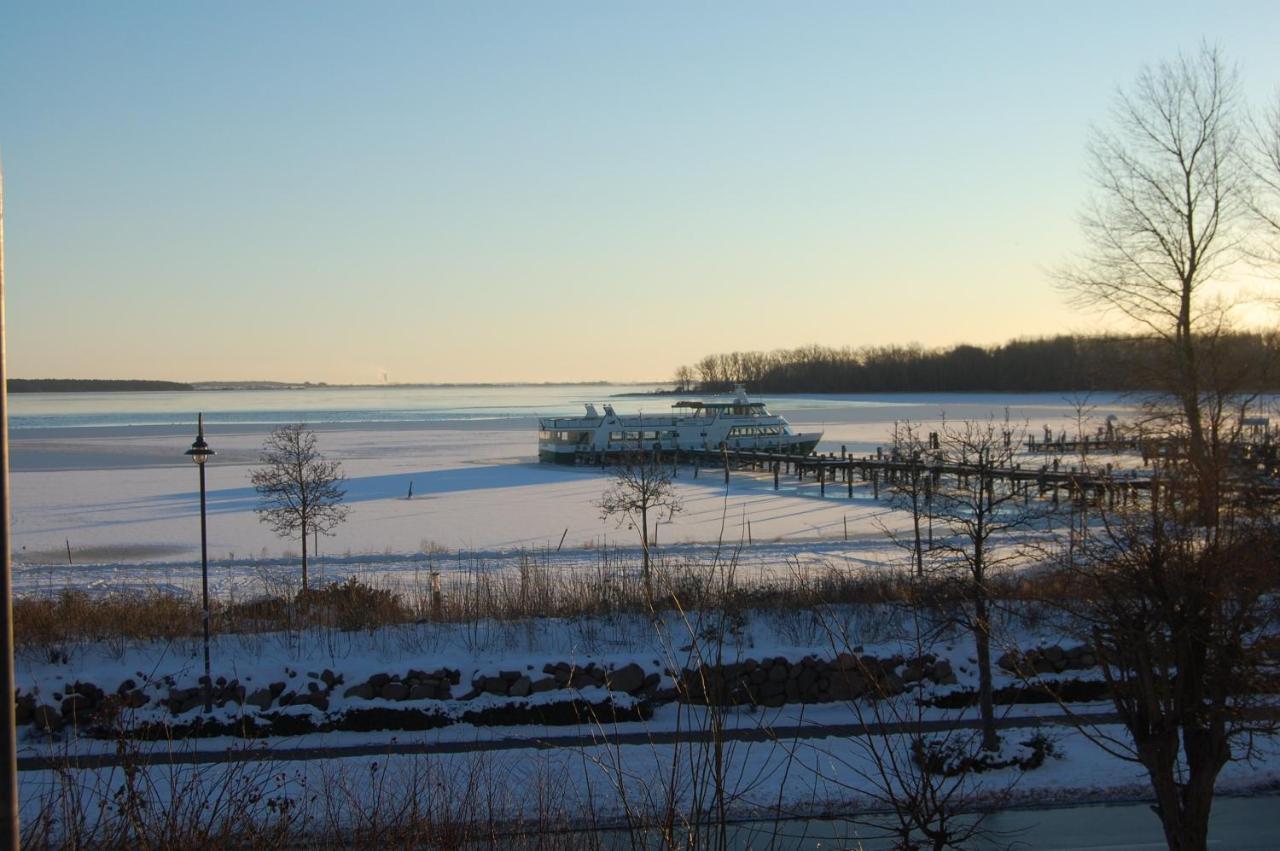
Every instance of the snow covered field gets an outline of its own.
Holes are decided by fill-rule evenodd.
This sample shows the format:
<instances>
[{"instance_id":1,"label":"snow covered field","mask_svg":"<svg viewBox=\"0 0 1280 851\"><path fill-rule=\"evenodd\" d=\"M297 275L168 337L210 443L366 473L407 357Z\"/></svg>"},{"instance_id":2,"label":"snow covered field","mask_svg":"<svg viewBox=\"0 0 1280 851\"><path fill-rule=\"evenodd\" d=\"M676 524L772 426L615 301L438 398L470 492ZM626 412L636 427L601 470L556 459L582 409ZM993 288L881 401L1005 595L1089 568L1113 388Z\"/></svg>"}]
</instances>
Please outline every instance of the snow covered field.
<instances>
[{"instance_id":1,"label":"snow covered field","mask_svg":"<svg viewBox=\"0 0 1280 851\"><path fill-rule=\"evenodd\" d=\"M390 419L357 397L368 410L332 410L347 400L334 390L319 403L309 396L292 407L288 392L253 400L257 411L229 410L244 405L221 393L177 394L169 409L151 395L134 403L139 412L93 414L90 403L72 398L60 417L57 399L43 398L25 417L19 408L13 438L13 531L18 593L68 586L107 588L161 583L193 588L200 554L196 471L182 455L195 435L175 406L221 405L224 423L213 417L206 436L218 455L208 464L210 554L216 593L254 584L262 561L280 561L298 550L297 542L279 539L257 520L248 475L271 423L303 419L316 424L322 450L345 465L351 515L332 537L319 540L320 555L338 560L332 575L391 573L421 568L423 551L509 553L523 548L554 549L564 539L562 555L608 544L635 545L635 533L601 518L594 504L608 484L600 470L539 465L536 460L536 421L529 409L572 412L574 399L604 399L608 387L529 391L522 387L517 400L485 399L487 407L418 403L418 408ZM883 529L901 527L903 520L861 487L850 501L837 486L822 500L816 483L785 480L776 494L769 478L736 473L726 493L721 472L681 470L678 487L686 509L658 532L659 544L763 543L758 560L775 564L792 552L802 558L876 560L886 554ZM895 421L909 420L934 429L943 421L1008 417L1038 433L1042 425L1075 433L1074 410L1061 396L938 396L810 397L768 400L799 429L826 432L820 450L866 454L887 443ZM1094 424L1113 413L1126 420L1131 414L1122 398L1092 398ZM617 399L619 411L665 409L670 398Z\"/></svg>"}]
</instances>

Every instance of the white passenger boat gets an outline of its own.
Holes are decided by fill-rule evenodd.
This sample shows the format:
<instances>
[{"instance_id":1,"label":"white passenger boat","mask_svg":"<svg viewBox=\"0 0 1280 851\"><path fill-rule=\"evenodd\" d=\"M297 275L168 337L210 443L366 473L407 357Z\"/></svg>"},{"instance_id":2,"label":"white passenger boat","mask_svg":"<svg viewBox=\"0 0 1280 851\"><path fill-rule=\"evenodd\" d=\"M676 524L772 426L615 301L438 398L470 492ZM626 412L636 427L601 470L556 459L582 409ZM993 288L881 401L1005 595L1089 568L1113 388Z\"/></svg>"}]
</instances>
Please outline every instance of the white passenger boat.
<instances>
[{"instance_id":1,"label":"white passenger boat","mask_svg":"<svg viewBox=\"0 0 1280 851\"><path fill-rule=\"evenodd\" d=\"M539 422L539 461L569 464L592 461L635 451L655 451L662 452L730 449L768 451L808 456L822 437L822 432L796 433L785 419L768 411L764 402L750 400L740 385L731 401L682 401L675 403L671 415L618 415L611 404L604 404L601 411L593 404L586 404L586 415L579 417L542 418Z\"/></svg>"}]
</instances>

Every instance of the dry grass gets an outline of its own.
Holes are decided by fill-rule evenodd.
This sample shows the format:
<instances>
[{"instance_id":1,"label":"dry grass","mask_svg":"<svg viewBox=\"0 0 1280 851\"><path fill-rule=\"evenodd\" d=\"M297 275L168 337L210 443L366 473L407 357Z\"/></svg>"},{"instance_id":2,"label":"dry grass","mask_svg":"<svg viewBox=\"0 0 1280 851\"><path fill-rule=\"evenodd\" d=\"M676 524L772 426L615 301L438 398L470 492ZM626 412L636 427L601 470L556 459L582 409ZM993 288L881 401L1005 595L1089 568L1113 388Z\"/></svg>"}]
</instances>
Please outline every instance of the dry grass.
<instances>
[{"instance_id":1,"label":"dry grass","mask_svg":"<svg viewBox=\"0 0 1280 851\"><path fill-rule=\"evenodd\" d=\"M512 622L545 617L575 619L624 614L650 614L638 564L603 552L593 567L573 571L532 556L522 558L516 570L494 570L482 562L469 563L442 575L423 571L415 580L374 584L352 577L303 592L286 584L264 580L261 593L249 598L212 601L211 624L214 634L256 634L316 627L340 631L372 631L381 627L424 622L471 624L484 620ZM738 568L692 562L659 560L655 565L657 595L652 606L659 611L810 611L819 606L904 604L943 607L962 601L965 590L950 582L922 584L901 571L886 569L873 572L797 566L786 575L744 577ZM79 644L102 642L122 653L127 645L199 636L201 629L200 599L197 594L163 591L95 595L68 589L51 596L20 597L14 606L15 638L20 649L49 652L51 659ZM1046 572L1020 575L994 584L992 598L1025 601L1059 598L1071 590L1062 576Z\"/></svg>"}]
</instances>

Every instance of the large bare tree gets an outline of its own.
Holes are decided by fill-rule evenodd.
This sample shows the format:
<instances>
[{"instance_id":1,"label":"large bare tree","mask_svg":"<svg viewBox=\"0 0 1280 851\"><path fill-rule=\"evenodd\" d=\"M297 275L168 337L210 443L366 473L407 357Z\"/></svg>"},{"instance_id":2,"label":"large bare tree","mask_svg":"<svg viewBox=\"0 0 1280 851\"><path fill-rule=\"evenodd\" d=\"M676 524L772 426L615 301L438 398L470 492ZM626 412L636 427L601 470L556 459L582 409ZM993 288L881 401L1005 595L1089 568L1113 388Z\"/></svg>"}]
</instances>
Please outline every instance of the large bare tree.
<instances>
[{"instance_id":1,"label":"large bare tree","mask_svg":"<svg viewBox=\"0 0 1280 851\"><path fill-rule=\"evenodd\" d=\"M261 498L257 510L260 521L266 523L281 537L300 536L302 561L302 589L305 594L308 589L308 534L328 534L347 517L348 508L341 504L346 492L341 484L345 479L339 462L328 460L318 451L316 434L303 424L291 424L274 429L265 442L260 459L262 466L251 471L251 482Z\"/></svg>"},{"instance_id":2,"label":"large bare tree","mask_svg":"<svg viewBox=\"0 0 1280 851\"><path fill-rule=\"evenodd\" d=\"M1236 78L1216 49L1203 46L1197 53L1146 70L1119 97L1111 131L1097 131L1091 150L1097 195L1083 222L1092 253L1065 277L1083 301L1112 308L1134 320L1165 345L1165 367L1158 376L1163 393L1146 406L1162 442L1149 497L1095 510L1095 521L1082 529L1084 557L1068 559L1071 594L1062 601L1073 610L1101 661L1125 734L1094 736L1108 748L1141 764L1149 776L1168 846L1180 850L1205 848L1216 779L1226 762L1250 756L1254 735L1273 731L1272 715L1253 712L1267 680L1265 647L1275 639L1278 540L1273 483L1260 483L1243 432L1268 363L1232 356L1232 339L1212 289L1242 248L1243 220L1253 197L1237 114Z\"/></svg>"},{"instance_id":3,"label":"large bare tree","mask_svg":"<svg viewBox=\"0 0 1280 851\"><path fill-rule=\"evenodd\" d=\"M1218 331L1221 314L1215 308L1213 286L1237 258L1248 199L1249 173L1243 156L1236 74L1216 48L1205 45L1196 52L1143 70L1131 87L1118 93L1109 127L1094 129L1088 151L1095 192L1081 219L1088 249L1081 261L1063 272L1063 281L1083 303L1118 312L1167 344L1169 368L1159 377L1163 390L1178 400L1177 430L1183 433L1189 459L1206 475L1215 469L1217 446L1202 409L1201 342ZM1210 499L1214 490L1206 487L1203 498Z\"/></svg>"},{"instance_id":4,"label":"large bare tree","mask_svg":"<svg viewBox=\"0 0 1280 851\"><path fill-rule=\"evenodd\" d=\"M1278 91L1259 120L1253 122L1251 138L1250 163L1255 182L1250 208L1259 231L1255 256L1276 271L1275 266L1280 265L1280 91Z\"/></svg>"}]
</instances>

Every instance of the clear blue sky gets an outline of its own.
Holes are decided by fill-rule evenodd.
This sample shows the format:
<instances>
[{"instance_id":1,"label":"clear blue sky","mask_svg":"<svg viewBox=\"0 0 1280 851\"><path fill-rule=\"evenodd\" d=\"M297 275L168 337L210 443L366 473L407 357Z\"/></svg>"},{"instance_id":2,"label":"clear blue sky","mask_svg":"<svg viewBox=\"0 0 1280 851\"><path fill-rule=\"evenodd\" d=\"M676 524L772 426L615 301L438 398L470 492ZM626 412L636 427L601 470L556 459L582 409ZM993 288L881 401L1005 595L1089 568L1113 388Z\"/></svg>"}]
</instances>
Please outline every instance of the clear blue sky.
<instances>
[{"instance_id":1,"label":"clear blue sky","mask_svg":"<svg viewBox=\"0 0 1280 851\"><path fill-rule=\"evenodd\" d=\"M1247 96L1257 102L1280 86L1280 5L1273 3L432 3L0 3L0 149L4 153L11 376L380 381L658 379L707 352L804 344L993 342L1017 335L1097 328L1097 319L1068 309L1046 273L1078 246L1076 216L1085 195L1083 144L1090 121L1105 121L1113 92L1143 65L1212 41L1240 65Z\"/></svg>"}]
</instances>

